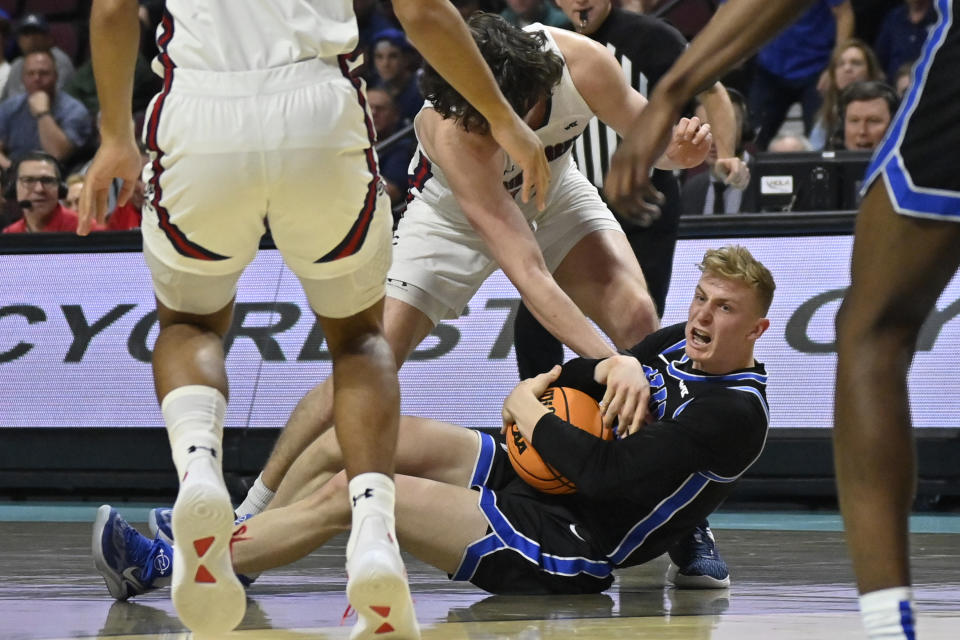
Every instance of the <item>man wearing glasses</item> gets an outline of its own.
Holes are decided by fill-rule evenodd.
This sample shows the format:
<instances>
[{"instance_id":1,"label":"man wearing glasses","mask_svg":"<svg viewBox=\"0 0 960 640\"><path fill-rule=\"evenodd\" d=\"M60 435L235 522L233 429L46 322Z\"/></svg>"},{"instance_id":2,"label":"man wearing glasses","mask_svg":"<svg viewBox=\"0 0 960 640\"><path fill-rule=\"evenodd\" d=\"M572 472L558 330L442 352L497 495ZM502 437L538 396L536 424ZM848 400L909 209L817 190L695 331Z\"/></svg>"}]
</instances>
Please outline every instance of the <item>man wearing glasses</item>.
<instances>
[{"instance_id":1,"label":"man wearing glasses","mask_svg":"<svg viewBox=\"0 0 960 640\"><path fill-rule=\"evenodd\" d=\"M59 232L76 232L78 220L77 213L61 205L59 200L65 190L61 177L59 165L54 157L42 151L34 151L26 153L16 166L11 177L11 183L5 196L9 198L15 198L23 214L22 218L4 228L2 233Z\"/></svg>"}]
</instances>

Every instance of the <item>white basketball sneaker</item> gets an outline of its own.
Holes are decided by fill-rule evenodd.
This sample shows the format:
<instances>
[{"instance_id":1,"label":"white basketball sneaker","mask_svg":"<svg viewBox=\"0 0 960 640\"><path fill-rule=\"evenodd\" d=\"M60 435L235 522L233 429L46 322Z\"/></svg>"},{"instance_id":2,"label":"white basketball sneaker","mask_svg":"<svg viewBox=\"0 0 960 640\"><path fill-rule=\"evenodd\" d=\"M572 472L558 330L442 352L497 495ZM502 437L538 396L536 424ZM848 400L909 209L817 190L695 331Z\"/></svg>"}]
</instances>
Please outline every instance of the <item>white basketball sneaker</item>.
<instances>
[{"instance_id":1,"label":"white basketball sneaker","mask_svg":"<svg viewBox=\"0 0 960 640\"><path fill-rule=\"evenodd\" d=\"M219 467L214 459L198 457L191 461L180 488L172 513L172 528L174 540L174 555L172 589L173 604L182 622L190 629L199 634L222 634L234 629L242 620L246 607L246 594L232 567L230 545L234 524L234 514L229 495L224 485Z\"/></svg>"},{"instance_id":2,"label":"white basketball sneaker","mask_svg":"<svg viewBox=\"0 0 960 640\"><path fill-rule=\"evenodd\" d=\"M382 517L370 515L361 522L355 536L355 544L346 564L348 577L347 598L359 617L350 634L351 640L372 639L397 640L419 640L421 636L415 615L405 569L399 552L399 548Z\"/></svg>"}]
</instances>

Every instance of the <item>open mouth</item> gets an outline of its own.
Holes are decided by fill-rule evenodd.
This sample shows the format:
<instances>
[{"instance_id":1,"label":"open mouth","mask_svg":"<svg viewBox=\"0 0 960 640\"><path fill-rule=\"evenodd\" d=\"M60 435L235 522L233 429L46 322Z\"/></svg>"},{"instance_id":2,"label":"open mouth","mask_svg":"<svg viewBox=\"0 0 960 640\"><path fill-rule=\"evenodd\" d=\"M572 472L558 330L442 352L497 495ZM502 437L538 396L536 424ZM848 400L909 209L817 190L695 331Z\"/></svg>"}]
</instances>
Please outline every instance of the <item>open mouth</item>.
<instances>
[{"instance_id":1,"label":"open mouth","mask_svg":"<svg viewBox=\"0 0 960 640\"><path fill-rule=\"evenodd\" d=\"M578 11L579 23L579 27L582 29L586 27L588 22L589 18L590 9L583 9Z\"/></svg>"},{"instance_id":2,"label":"open mouth","mask_svg":"<svg viewBox=\"0 0 960 640\"><path fill-rule=\"evenodd\" d=\"M699 346L704 346L710 343L712 339L710 335L698 329L694 328L691 331L691 338L694 345Z\"/></svg>"}]
</instances>

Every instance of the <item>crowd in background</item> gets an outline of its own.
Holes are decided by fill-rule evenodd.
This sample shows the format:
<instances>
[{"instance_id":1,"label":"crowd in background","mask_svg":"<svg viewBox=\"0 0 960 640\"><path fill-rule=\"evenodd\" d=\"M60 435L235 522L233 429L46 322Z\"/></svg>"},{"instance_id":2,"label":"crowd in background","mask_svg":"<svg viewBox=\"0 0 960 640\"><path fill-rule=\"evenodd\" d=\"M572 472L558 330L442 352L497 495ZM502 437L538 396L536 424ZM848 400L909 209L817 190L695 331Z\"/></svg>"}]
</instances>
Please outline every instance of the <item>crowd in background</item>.
<instances>
[{"instance_id":1,"label":"crowd in background","mask_svg":"<svg viewBox=\"0 0 960 640\"><path fill-rule=\"evenodd\" d=\"M909 70L936 15L931 0L818 0L802 18L726 79L739 120L740 153L748 159L760 151L872 150L881 140L911 79ZM3 172L0 225L3 232L70 231L76 227L76 201L86 168L98 144L97 122L99 109L85 35L89 1L63 2L73 8L56 14L31 12L31 0L0 0L0 168ZM354 0L360 32L356 72L366 80L372 117L377 131L381 173L388 194L399 211L405 200L408 164L417 147L410 123L424 102L417 82L423 61L405 37L388 0ZM752 211L755 204L711 177L709 161L684 175L683 211L685 215ZM159 90L162 79L151 70L150 62L158 53L154 34L163 14L163 0L141 0L141 46L136 68L134 100L135 124L139 132L151 97ZM551 0L451 0L465 17L477 11L497 12L518 27L536 22L572 30L568 16ZM618 0L614 4L631 11L661 14L676 24L687 38L693 37L718 4L711 0ZM116 207L117 188L112 195L105 230L138 228L144 188L140 183L130 204ZM800 118L790 117L799 107Z\"/></svg>"}]
</instances>

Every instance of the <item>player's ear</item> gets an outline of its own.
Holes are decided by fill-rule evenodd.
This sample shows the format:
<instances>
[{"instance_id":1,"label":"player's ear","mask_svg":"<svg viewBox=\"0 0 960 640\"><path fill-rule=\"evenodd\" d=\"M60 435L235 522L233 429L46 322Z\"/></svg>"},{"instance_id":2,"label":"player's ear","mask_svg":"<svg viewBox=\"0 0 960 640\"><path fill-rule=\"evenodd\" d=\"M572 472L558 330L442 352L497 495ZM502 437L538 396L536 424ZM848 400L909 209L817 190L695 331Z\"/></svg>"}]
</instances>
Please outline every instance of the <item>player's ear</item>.
<instances>
[{"instance_id":1,"label":"player's ear","mask_svg":"<svg viewBox=\"0 0 960 640\"><path fill-rule=\"evenodd\" d=\"M770 322L768 318L759 318L751 329L747 336L749 340L755 341L769 328Z\"/></svg>"}]
</instances>

